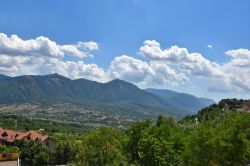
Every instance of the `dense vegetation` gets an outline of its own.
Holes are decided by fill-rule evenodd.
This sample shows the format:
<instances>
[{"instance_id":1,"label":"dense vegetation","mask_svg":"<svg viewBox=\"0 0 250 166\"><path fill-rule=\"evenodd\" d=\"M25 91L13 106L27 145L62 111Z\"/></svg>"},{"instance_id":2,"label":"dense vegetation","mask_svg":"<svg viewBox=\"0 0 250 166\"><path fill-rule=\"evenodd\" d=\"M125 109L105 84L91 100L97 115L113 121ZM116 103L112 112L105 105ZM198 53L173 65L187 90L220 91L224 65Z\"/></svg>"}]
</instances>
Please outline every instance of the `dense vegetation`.
<instances>
[{"instance_id":1,"label":"dense vegetation","mask_svg":"<svg viewBox=\"0 0 250 166\"><path fill-rule=\"evenodd\" d=\"M17 148L23 153L22 160L26 165L65 164L82 166L83 165L95 166L104 165L143 165L147 166L158 165L165 165L178 166L183 165L198 166L202 165L206 166L221 165L226 166L243 165L250 162L250 113L240 110L243 100L222 100L219 104L208 107L200 111L197 115L189 116L178 122L172 117L167 117L159 116L157 121L147 120L135 122L126 131L121 131L111 128L99 128L79 135L75 134L73 138L68 135L58 136L53 137L58 141L55 147L50 149L44 145L38 142L20 142ZM64 130L58 130L57 133L64 132Z\"/></svg>"},{"instance_id":2,"label":"dense vegetation","mask_svg":"<svg viewBox=\"0 0 250 166\"><path fill-rule=\"evenodd\" d=\"M85 132L92 129L92 128L88 126L84 126L80 124L56 122L52 121L44 120L32 119L24 117L12 115L1 115L0 118L0 127L8 129L21 131L36 130L42 129L43 130L48 134L50 135L54 133L78 133Z\"/></svg>"}]
</instances>

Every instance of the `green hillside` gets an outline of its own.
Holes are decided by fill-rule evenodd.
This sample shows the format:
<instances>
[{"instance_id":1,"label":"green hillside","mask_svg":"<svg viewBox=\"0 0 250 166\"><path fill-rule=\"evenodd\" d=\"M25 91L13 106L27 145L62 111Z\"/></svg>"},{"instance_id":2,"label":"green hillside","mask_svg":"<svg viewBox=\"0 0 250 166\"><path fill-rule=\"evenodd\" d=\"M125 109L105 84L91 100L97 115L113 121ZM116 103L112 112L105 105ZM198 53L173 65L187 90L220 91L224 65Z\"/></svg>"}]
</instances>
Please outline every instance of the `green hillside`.
<instances>
[{"instance_id":1,"label":"green hillside","mask_svg":"<svg viewBox=\"0 0 250 166\"><path fill-rule=\"evenodd\" d=\"M0 104L5 104L9 105L14 104L31 103L35 104L39 103L42 105L51 105L59 103L70 103L86 109L98 111L110 114L116 114L130 116L137 118L156 118L159 114L168 115L172 115L179 119L180 118L188 114L192 114L197 108L197 101L190 99L190 96L186 97L182 95L184 97L178 99L179 104L173 104L172 100L176 100L176 98L165 98L155 93L153 93L143 90L132 84L118 79L105 83L100 83L84 79L80 79L72 80L58 74L50 74L52 75L38 76L29 75L14 77L8 77L1 74L0 81ZM199 107L208 105L212 102L203 103L199 102ZM184 103L186 101L189 105L188 109L185 109L186 105Z\"/></svg>"},{"instance_id":2,"label":"green hillside","mask_svg":"<svg viewBox=\"0 0 250 166\"><path fill-rule=\"evenodd\" d=\"M222 99L218 104L214 104L201 110L195 115L189 115L185 117L180 121L181 123L190 124L195 124L197 120L198 122L199 123L209 121L214 123L219 122L225 118L225 116L229 115L233 113L250 112L250 108L248 104L249 100L228 99Z\"/></svg>"}]
</instances>

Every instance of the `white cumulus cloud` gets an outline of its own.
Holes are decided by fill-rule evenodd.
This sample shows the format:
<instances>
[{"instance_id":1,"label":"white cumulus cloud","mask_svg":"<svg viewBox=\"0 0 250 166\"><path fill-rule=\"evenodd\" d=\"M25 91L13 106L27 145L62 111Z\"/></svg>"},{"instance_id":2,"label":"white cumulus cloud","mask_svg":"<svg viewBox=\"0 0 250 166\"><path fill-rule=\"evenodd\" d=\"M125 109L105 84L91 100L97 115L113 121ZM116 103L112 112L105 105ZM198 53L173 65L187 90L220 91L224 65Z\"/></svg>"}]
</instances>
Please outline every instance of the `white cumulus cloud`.
<instances>
[{"instance_id":1,"label":"white cumulus cloud","mask_svg":"<svg viewBox=\"0 0 250 166\"><path fill-rule=\"evenodd\" d=\"M154 75L155 74L153 69L150 67L148 63L132 57L125 55L121 55L123 56L115 57L111 64L108 72L111 78L115 78L124 79L133 82L137 83L144 82L150 75Z\"/></svg>"},{"instance_id":2,"label":"white cumulus cloud","mask_svg":"<svg viewBox=\"0 0 250 166\"><path fill-rule=\"evenodd\" d=\"M8 36L0 32L0 73L12 76L22 75L29 74L45 74L58 73L70 78L74 79L79 78L84 78L92 80L104 82L108 80L107 76L104 70L95 64L86 64L82 60L76 61L72 61L62 58L66 55L76 56L82 58L86 57L91 55L89 51L98 50L98 44L92 41L90 42L79 42L76 44L60 45L46 37L41 36L34 39L24 40L15 35Z\"/></svg>"},{"instance_id":3,"label":"white cumulus cloud","mask_svg":"<svg viewBox=\"0 0 250 166\"><path fill-rule=\"evenodd\" d=\"M160 43L154 40L146 40L140 48L140 54L148 58L149 61L154 62L154 61L163 63L167 64L174 72L180 71L179 75L182 74L183 78L189 78L192 76L195 76L201 78L206 79L210 85L209 90L214 91L221 91L225 92L230 91L250 91L250 55L250 51L247 49L243 49L231 50L224 52L231 57L230 61L223 64L219 64L211 61L203 56L199 53L191 53L185 48L181 48L177 46L171 46L170 48L162 49L161 50ZM183 80L189 80L185 79Z\"/></svg>"},{"instance_id":4,"label":"white cumulus cloud","mask_svg":"<svg viewBox=\"0 0 250 166\"><path fill-rule=\"evenodd\" d=\"M28 56L41 56L58 57L62 57L67 54L68 54L82 58L92 55L87 51L98 50L98 46L97 43L93 42L79 42L76 44L64 45L60 45L46 37L42 36L38 37L34 39L24 40L20 38L16 35L12 35L9 37L5 34L4 33L0 33L0 54L15 56L23 55ZM86 50L86 51L82 51L82 50Z\"/></svg>"},{"instance_id":5,"label":"white cumulus cloud","mask_svg":"<svg viewBox=\"0 0 250 166\"><path fill-rule=\"evenodd\" d=\"M162 63L152 62L149 63L126 55L121 55L123 56L115 57L114 59L111 63L108 73L111 78L118 78L127 80L136 83L150 85L148 84L153 85L169 83L172 84L178 84L182 82L187 80L187 77L182 73L177 73L166 64Z\"/></svg>"},{"instance_id":6,"label":"white cumulus cloud","mask_svg":"<svg viewBox=\"0 0 250 166\"><path fill-rule=\"evenodd\" d=\"M212 62L203 57L201 54L197 53L189 53L189 51L185 48L181 48L177 46L172 46L169 48L161 50L160 43L154 40L150 41L148 40L144 42L142 47L140 47L140 54L144 55L145 57L149 58L150 61L159 61L167 63L177 67L181 71L186 74L191 74L201 76L212 75L216 76L222 74L219 70L219 65L214 62Z\"/></svg>"}]
</instances>

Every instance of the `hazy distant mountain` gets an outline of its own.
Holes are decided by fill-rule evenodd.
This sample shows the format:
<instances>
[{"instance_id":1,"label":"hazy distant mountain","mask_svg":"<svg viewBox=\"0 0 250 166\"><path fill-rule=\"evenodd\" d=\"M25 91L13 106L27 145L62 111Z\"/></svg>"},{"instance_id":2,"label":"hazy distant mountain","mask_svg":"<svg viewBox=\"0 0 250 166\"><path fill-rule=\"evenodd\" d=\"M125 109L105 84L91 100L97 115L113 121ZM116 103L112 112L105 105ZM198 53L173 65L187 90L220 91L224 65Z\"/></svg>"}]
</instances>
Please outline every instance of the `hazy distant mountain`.
<instances>
[{"instance_id":1,"label":"hazy distant mountain","mask_svg":"<svg viewBox=\"0 0 250 166\"><path fill-rule=\"evenodd\" d=\"M169 90L153 89L144 89L147 91L159 97L164 105L169 106L167 107L175 108L189 112L195 113L201 109L214 103L216 102L211 99L205 98L201 98L188 94L184 93L180 93L173 91Z\"/></svg>"},{"instance_id":2,"label":"hazy distant mountain","mask_svg":"<svg viewBox=\"0 0 250 166\"><path fill-rule=\"evenodd\" d=\"M7 78L8 78L8 76L0 74L0 79Z\"/></svg>"},{"instance_id":3,"label":"hazy distant mountain","mask_svg":"<svg viewBox=\"0 0 250 166\"><path fill-rule=\"evenodd\" d=\"M195 111L200 108L214 102L207 99L199 99L193 96L185 94L175 95L172 97L168 97L155 90L149 89L145 91L130 83L118 79L105 83L100 83L84 79L80 79L72 80L58 74L50 74L52 75L39 76L27 75L15 77L0 76L0 99L0 103L4 104L25 103L40 103L51 104L59 102L67 102L80 105L89 109L106 112L107 113L123 114L141 117L153 117L160 114L173 115L178 118L182 117Z\"/></svg>"}]
</instances>

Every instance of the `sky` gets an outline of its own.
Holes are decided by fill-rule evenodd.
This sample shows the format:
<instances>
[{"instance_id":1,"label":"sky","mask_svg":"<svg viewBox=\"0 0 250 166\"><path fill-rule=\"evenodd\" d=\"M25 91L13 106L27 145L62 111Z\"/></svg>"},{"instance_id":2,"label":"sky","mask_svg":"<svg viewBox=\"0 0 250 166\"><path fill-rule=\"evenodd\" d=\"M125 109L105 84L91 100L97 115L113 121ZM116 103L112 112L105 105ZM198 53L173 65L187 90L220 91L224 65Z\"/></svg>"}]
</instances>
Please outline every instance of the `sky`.
<instances>
[{"instance_id":1,"label":"sky","mask_svg":"<svg viewBox=\"0 0 250 166\"><path fill-rule=\"evenodd\" d=\"M141 88L149 88L168 89L180 92L190 93L200 97L208 97L217 101L223 98L250 98L250 0L133 0L45 0L41 1L23 0L1 0L0 5L0 73L11 76L26 75L42 75L54 73L58 73L72 79L83 78L101 82L106 82L117 78L134 83Z\"/></svg>"}]
</instances>

